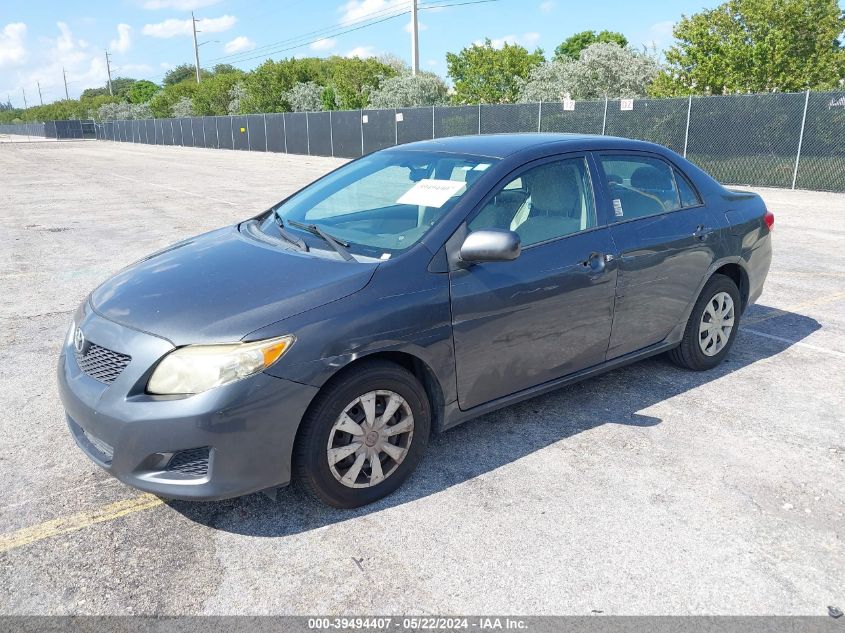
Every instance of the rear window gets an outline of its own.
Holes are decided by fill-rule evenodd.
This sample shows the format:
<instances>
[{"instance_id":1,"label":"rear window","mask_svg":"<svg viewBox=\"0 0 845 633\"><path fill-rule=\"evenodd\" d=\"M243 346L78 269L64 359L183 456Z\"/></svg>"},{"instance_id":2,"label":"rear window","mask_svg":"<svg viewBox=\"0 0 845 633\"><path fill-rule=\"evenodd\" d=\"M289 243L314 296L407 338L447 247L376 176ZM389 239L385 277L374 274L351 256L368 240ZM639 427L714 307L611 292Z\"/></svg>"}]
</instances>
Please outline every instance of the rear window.
<instances>
[{"instance_id":1,"label":"rear window","mask_svg":"<svg viewBox=\"0 0 845 633\"><path fill-rule=\"evenodd\" d=\"M606 155L599 158L610 190L615 218L619 220L640 218L675 210L681 208L681 199L671 165L657 158L635 155Z\"/></svg>"},{"instance_id":2,"label":"rear window","mask_svg":"<svg viewBox=\"0 0 845 633\"><path fill-rule=\"evenodd\" d=\"M690 182L685 175L675 168L676 182L679 190L680 198L682 207L691 207L701 204L701 200Z\"/></svg>"}]
</instances>

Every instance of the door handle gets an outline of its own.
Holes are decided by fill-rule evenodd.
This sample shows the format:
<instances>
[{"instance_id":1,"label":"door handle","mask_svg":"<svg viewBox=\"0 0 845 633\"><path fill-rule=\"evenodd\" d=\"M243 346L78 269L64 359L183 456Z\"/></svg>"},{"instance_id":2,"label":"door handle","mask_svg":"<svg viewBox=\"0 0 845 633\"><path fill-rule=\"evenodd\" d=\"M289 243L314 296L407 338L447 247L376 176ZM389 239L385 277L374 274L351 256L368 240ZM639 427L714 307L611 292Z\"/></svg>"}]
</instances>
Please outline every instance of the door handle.
<instances>
[{"instance_id":1,"label":"door handle","mask_svg":"<svg viewBox=\"0 0 845 633\"><path fill-rule=\"evenodd\" d=\"M698 225L692 236L698 239L701 240L707 239L713 232L713 229L709 227L702 225Z\"/></svg>"},{"instance_id":2,"label":"door handle","mask_svg":"<svg viewBox=\"0 0 845 633\"><path fill-rule=\"evenodd\" d=\"M595 274L604 272L606 268L606 262L611 260L605 254L597 252L592 252L586 259L581 262L581 266L585 268L589 272Z\"/></svg>"}]
</instances>

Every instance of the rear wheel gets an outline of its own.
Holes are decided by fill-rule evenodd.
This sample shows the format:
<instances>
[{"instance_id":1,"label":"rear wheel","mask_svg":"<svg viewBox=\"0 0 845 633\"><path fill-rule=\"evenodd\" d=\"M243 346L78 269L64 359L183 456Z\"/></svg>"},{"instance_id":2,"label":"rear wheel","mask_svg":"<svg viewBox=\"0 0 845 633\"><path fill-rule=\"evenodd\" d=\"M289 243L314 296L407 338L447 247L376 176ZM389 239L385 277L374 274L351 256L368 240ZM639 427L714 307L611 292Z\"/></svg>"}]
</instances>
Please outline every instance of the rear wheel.
<instances>
[{"instance_id":1,"label":"rear wheel","mask_svg":"<svg viewBox=\"0 0 845 633\"><path fill-rule=\"evenodd\" d=\"M701 293L692 311L680 345L669 353L670 358L679 366L698 371L710 369L721 363L729 351L735 339L739 326L741 305L739 291L733 280L726 276L717 273L708 281Z\"/></svg>"},{"instance_id":2,"label":"rear wheel","mask_svg":"<svg viewBox=\"0 0 845 633\"><path fill-rule=\"evenodd\" d=\"M334 507L353 508L373 502L395 491L412 472L424 453L430 429L430 406L424 389L414 375L396 364L384 361L371 361L353 369L326 387L306 414L297 438L294 457L294 470L297 481L313 496Z\"/></svg>"}]
</instances>

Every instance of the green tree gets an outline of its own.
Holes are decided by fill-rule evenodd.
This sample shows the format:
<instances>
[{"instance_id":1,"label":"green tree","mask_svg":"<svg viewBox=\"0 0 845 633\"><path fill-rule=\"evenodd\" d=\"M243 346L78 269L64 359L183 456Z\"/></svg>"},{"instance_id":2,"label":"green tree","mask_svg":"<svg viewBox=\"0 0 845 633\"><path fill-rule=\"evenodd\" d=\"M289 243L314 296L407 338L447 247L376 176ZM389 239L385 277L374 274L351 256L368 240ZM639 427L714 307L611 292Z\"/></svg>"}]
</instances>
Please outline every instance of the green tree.
<instances>
[{"instance_id":1,"label":"green tree","mask_svg":"<svg viewBox=\"0 0 845 633\"><path fill-rule=\"evenodd\" d=\"M214 74L239 73L243 72L230 64L218 64L213 67L212 72Z\"/></svg>"},{"instance_id":2,"label":"green tree","mask_svg":"<svg viewBox=\"0 0 845 633\"><path fill-rule=\"evenodd\" d=\"M645 96L651 84L660 71L660 66L653 56L628 48L623 48L614 43L595 43L584 49L577 60L553 61L534 68L527 79L520 82L520 102L559 101L567 97L580 100L605 98L629 98Z\"/></svg>"},{"instance_id":3,"label":"green tree","mask_svg":"<svg viewBox=\"0 0 845 633\"><path fill-rule=\"evenodd\" d=\"M520 45L506 43L500 48L495 48L488 38L483 44L474 44L458 53L447 53L448 74L453 79L455 92L453 98L456 104L493 103L511 103L516 101L518 97L520 79L525 79L532 69L545 61L542 49L537 49L532 53Z\"/></svg>"},{"instance_id":4,"label":"green tree","mask_svg":"<svg viewBox=\"0 0 845 633\"><path fill-rule=\"evenodd\" d=\"M422 107L427 106L442 105L448 103L448 87L440 77L433 73L423 72L416 75L406 74L384 80L379 88L370 93L370 107L378 108Z\"/></svg>"},{"instance_id":5,"label":"green tree","mask_svg":"<svg viewBox=\"0 0 845 633\"><path fill-rule=\"evenodd\" d=\"M681 19L673 31L678 43L666 51L667 70L654 82L651 93L660 96L779 91L783 92L835 88L845 76L845 50L838 39L845 29L845 15L836 0L730 0L719 6Z\"/></svg>"},{"instance_id":6,"label":"green tree","mask_svg":"<svg viewBox=\"0 0 845 633\"><path fill-rule=\"evenodd\" d=\"M305 82L297 84L284 94L284 98L290 105L291 110L295 112L314 112L324 110L324 104L322 98L323 93L325 89L314 82Z\"/></svg>"},{"instance_id":7,"label":"green tree","mask_svg":"<svg viewBox=\"0 0 845 633\"><path fill-rule=\"evenodd\" d=\"M129 91L136 82L135 79L127 77L117 77L112 80L112 91L114 96L124 100L128 100Z\"/></svg>"},{"instance_id":8,"label":"green tree","mask_svg":"<svg viewBox=\"0 0 845 633\"><path fill-rule=\"evenodd\" d=\"M165 86L176 85L188 79L196 79L195 65L185 63L168 70L163 79L163 85ZM201 79L212 75L207 69L205 69L201 69Z\"/></svg>"},{"instance_id":9,"label":"green tree","mask_svg":"<svg viewBox=\"0 0 845 633\"><path fill-rule=\"evenodd\" d=\"M88 88L84 90L81 95L82 99L108 95L109 93L107 86L95 88Z\"/></svg>"},{"instance_id":10,"label":"green tree","mask_svg":"<svg viewBox=\"0 0 845 633\"><path fill-rule=\"evenodd\" d=\"M231 92L235 85L242 81L242 73L226 73L203 78L202 82L198 84L192 98L193 108L197 115L201 116L210 115L220 116L229 114L229 106L232 98Z\"/></svg>"},{"instance_id":11,"label":"green tree","mask_svg":"<svg viewBox=\"0 0 845 633\"><path fill-rule=\"evenodd\" d=\"M153 115L157 118L165 118L174 116L174 107L185 99L187 99L189 103L199 87L195 81L186 80L178 84L166 86L160 91L154 94L149 103Z\"/></svg>"},{"instance_id":12,"label":"green tree","mask_svg":"<svg viewBox=\"0 0 845 633\"><path fill-rule=\"evenodd\" d=\"M581 52L589 46L596 43L614 43L623 48L628 47L628 40L624 35L618 32L605 30L598 32L591 30L587 30L575 34L569 37L556 47L554 58L557 61L564 61L568 59L577 60L580 56Z\"/></svg>"},{"instance_id":13,"label":"green tree","mask_svg":"<svg viewBox=\"0 0 845 633\"><path fill-rule=\"evenodd\" d=\"M283 95L296 84L311 81L325 86L327 79L327 60L316 58L268 60L244 77L245 96L242 102L242 108L252 112L282 112L291 110Z\"/></svg>"},{"instance_id":14,"label":"green tree","mask_svg":"<svg viewBox=\"0 0 845 633\"><path fill-rule=\"evenodd\" d=\"M132 85L128 92L128 99L131 103L136 104L146 103L149 102L153 95L161 89L157 84L147 80L139 80Z\"/></svg>"},{"instance_id":15,"label":"green tree","mask_svg":"<svg viewBox=\"0 0 845 633\"><path fill-rule=\"evenodd\" d=\"M396 69L374 58L361 59L357 58L344 58L335 56L327 60L329 77L328 84L332 86L336 99L337 107L342 110L359 109L367 107L369 100L369 93L378 88L383 80L397 75Z\"/></svg>"}]
</instances>

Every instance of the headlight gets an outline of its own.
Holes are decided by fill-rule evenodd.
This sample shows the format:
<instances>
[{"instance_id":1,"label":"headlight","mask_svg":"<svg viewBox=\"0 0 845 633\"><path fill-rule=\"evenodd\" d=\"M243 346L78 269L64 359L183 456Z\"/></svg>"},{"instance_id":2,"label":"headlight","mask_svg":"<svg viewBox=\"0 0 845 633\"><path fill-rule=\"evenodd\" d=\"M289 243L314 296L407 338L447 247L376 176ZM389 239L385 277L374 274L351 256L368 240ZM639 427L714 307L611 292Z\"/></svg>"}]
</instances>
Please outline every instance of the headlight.
<instances>
[{"instance_id":1,"label":"headlight","mask_svg":"<svg viewBox=\"0 0 845 633\"><path fill-rule=\"evenodd\" d=\"M152 394L171 395L187 395L199 393L218 386L242 379L262 371L277 361L294 342L295 336L289 335L255 342L213 345L191 345L177 349L165 356L155 369L147 385L147 391Z\"/></svg>"}]
</instances>

